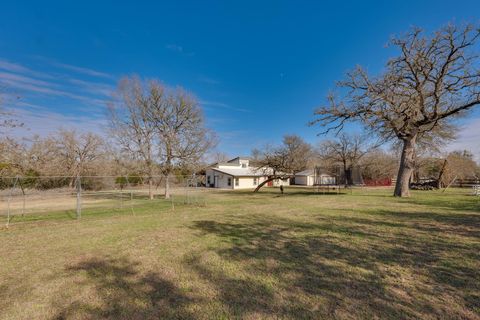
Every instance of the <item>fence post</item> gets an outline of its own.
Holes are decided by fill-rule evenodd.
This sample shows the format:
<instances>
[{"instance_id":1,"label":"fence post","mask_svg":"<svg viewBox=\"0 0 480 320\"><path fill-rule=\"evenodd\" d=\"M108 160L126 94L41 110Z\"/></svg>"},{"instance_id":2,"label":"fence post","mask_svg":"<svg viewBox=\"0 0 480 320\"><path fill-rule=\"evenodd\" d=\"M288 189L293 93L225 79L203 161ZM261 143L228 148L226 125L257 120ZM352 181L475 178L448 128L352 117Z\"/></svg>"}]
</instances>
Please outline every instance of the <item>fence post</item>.
<instances>
[{"instance_id":1,"label":"fence post","mask_svg":"<svg viewBox=\"0 0 480 320\"><path fill-rule=\"evenodd\" d=\"M7 202L7 220L6 227L8 228L10 223L11 217L11 210L10 206L11 200L13 193L14 189L15 189L19 178L18 175L15 178L14 183L11 189L10 190L9 196Z\"/></svg>"},{"instance_id":2,"label":"fence post","mask_svg":"<svg viewBox=\"0 0 480 320\"><path fill-rule=\"evenodd\" d=\"M76 182L77 203L76 210L76 218L79 219L81 218L82 205L81 190L82 192L81 181L80 175L77 175Z\"/></svg>"},{"instance_id":3,"label":"fence post","mask_svg":"<svg viewBox=\"0 0 480 320\"><path fill-rule=\"evenodd\" d=\"M132 187L129 182L128 175L126 175L125 178L127 187L130 193L130 205L132 214L135 215L135 213L133 205L133 192Z\"/></svg>"},{"instance_id":4,"label":"fence post","mask_svg":"<svg viewBox=\"0 0 480 320\"><path fill-rule=\"evenodd\" d=\"M24 188L22 184L21 178L19 178L18 183L19 186L22 193L22 217L26 216L25 215L26 203L26 197Z\"/></svg>"},{"instance_id":5,"label":"fence post","mask_svg":"<svg viewBox=\"0 0 480 320\"><path fill-rule=\"evenodd\" d=\"M189 180L187 177L185 184L185 193L184 204L189 204L189 199L188 186Z\"/></svg>"},{"instance_id":6,"label":"fence post","mask_svg":"<svg viewBox=\"0 0 480 320\"><path fill-rule=\"evenodd\" d=\"M120 179L120 184L119 182L120 192L120 207L123 211L123 189L126 185L127 187L127 179L124 180L126 181L122 181L121 177Z\"/></svg>"}]
</instances>

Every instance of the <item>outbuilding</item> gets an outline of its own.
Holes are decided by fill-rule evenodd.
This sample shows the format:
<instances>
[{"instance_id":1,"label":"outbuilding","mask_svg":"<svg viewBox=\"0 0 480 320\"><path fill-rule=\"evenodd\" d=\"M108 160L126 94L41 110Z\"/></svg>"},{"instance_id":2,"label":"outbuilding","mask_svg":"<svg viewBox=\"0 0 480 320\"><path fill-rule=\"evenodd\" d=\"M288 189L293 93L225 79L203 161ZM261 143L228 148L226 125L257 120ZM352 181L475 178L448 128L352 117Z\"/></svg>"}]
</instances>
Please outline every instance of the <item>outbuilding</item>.
<instances>
[{"instance_id":1,"label":"outbuilding","mask_svg":"<svg viewBox=\"0 0 480 320\"><path fill-rule=\"evenodd\" d=\"M318 185L335 185L337 182L336 177L327 173L316 172L314 169L308 169L296 174L295 173L294 184L297 185L311 186Z\"/></svg>"}]
</instances>

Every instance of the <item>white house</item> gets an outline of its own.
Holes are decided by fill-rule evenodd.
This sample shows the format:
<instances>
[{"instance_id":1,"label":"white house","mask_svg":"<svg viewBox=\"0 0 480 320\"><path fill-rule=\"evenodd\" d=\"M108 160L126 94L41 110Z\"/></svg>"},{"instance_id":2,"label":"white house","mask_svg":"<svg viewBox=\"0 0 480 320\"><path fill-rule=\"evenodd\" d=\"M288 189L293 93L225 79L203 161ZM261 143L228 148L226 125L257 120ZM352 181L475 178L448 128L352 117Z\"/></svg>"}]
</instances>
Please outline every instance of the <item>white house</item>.
<instances>
[{"instance_id":1,"label":"white house","mask_svg":"<svg viewBox=\"0 0 480 320\"><path fill-rule=\"evenodd\" d=\"M244 189L255 188L262 182L268 179L268 170L263 169L259 169L255 167L250 167L248 158L242 157L238 157L223 163L217 163L212 165L206 169L206 186L208 187L230 189ZM267 184L267 186L272 186L289 185L289 179L285 180L275 180Z\"/></svg>"},{"instance_id":2,"label":"white house","mask_svg":"<svg viewBox=\"0 0 480 320\"><path fill-rule=\"evenodd\" d=\"M295 174L295 185L303 185L307 186L320 185L332 185L336 184L336 177L331 175L327 173L321 173L317 176L314 169L308 169Z\"/></svg>"}]
</instances>

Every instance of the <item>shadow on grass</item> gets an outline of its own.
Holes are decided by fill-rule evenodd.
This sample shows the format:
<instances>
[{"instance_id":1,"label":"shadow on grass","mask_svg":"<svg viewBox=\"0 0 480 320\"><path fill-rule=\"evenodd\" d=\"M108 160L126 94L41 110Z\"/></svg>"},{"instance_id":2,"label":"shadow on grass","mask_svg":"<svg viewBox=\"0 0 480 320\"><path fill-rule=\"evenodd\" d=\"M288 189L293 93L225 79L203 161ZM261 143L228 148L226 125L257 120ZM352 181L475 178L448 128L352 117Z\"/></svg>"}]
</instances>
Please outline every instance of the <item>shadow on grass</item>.
<instances>
[{"instance_id":1,"label":"shadow on grass","mask_svg":"<svg viewBox=\"0 0 480 320\"><path fill-rule=\"evenodd\" d=\"M340 192L334 191L307 191L291 191L289 190L284 193L285 196L316 196L339 195L343 195L348 194L351 192L343 190L340 190Z\"/></svg>"},{"instance_id":2,"label":"shadow on grass","mask_svg":"<svg viewBox=\"0 0 480 320\"><path fill-rule=\"evenodd\" d=\"M327 223L302 224L277 217L271 220L265 219L224 223L208 220L196 221L192 227L205 235L217 235L224 245L212 250L221 257L241 270L242 276L229 274L203 258L201 254L188 259L184 264L218 289L221 302L227 306L232 317L242 318L254 314L260 317L313 318L402 318L467 316L472 313L467 308L475 309L475 298L479 289L474 280L480 275L477 269L457 263L448 264L441 258L446 251L459 249L450 247L440 239L428 242L399 234L395 235L371 234L372 226L368 220L356 221L356 226ZM465 309L445 308L443 303L435 298L437 294L451 294L456 303ZM416 276L428 278L436 289L430 291L427 285L415 280ZM412 282L404 284L392 283L396 277L405 277ZM474 254L475 248L462 247L466 254ZM401 224L387 226L400 228ZM422 289L424 293L415 293Z\"/></svg>"},{"instance_id":3,"label":"shadow on grass","mask_svg":"<svg viewBox=\"0 0 480 320\"><path fill-rule=\"evenodd\" d=\"M312 236L300 238L293 235L297 232L314 230L316 226L284 224L277 220L254 223L220 223L212 221L196 221L194 228L208 234L215 234L232 245L230 248L215 250L222 258L244 267L246 272L261 278L275 278L273 287L254 279L240 279L225 274L202 261L201 256L187 260L186 265L199 274L204 280L209 281L219 290L222 303L227 305L231 315L240 318L253 314L263 317L274 316L292 318L342 317L347 315L349 306L353 301L363 316L388 315L394 317L409 311L390 307L390 298L385 290L379 273L372 261L346 247L323 238ZM346 263L370 269L361 275L345 271ZM322 257L337 261L337 265L326 263Z\"/></svg>"},{"instance_id":4,"label":"shadow on grass","mask_svg":"<svg viewBox=\"0 0 480 320\"><path fill-rule=\"evenodd\" d=\"M408 227L429 232L450 232L454 234L478 238L480 238L480 213L464 213L450 212L446 213L440 212L415 212L387 210L371 210L367 212L369 215L378 216L389 221L387 222L377 222L380 223L392 223L390 221L394 221L403 223L404 227Z\"/></svg>"},{"instance_id":5,"label":"shadow on grass","mask_svg":"<svg viewBox=\"0 0 480 320\"><path fill-rule=\"evenodd\" d=\"M417 197L413 197L405 200L405 202L410 203L415 205L419 205L436 208L442 208L450 210L468 211L472 211L477 213L480 218L480 197L470 196L465 195L454 197L439 193L430 197L423 196Z\"/></svg>"},{"instance_id":6,"label":"shadow on grass","mask_svg":"<svg viewBox=\"0 0 480 320\"><path fill-rule=\"evenodd\" d=\"M261 190L255 194L252 190L229 191L223 190L219 191L215 191L214 194L226 196L230 198L259 198L267 197L269 198L274 197L307 196L320 196L337 195L341 195L350 194L350 191L341 190L340 192L334 191L322 191L318 192L312 189L306 190L286 189L282 195L279 189L269 189L267 190Z\"/></svg>"},{"instance_id":7,"label":"shadow on grass","mask_svg":"<svg viewBox=\"0 0 480 320\"><path fill-rule=\"evenodd\" d=\"M196 318L185 307L194 300L181 292L172 282L155 273L140 274L137 270L139 264L126 259L90 258L67 268L72 274L85 273L85 279L81 285L93 286L95 291L94 296L86 300L91 302L75 301L68 305L57 306L59 310L53 319L68 319L72 318L95 319L189 319Z\"/></svg>"}]
</instances>

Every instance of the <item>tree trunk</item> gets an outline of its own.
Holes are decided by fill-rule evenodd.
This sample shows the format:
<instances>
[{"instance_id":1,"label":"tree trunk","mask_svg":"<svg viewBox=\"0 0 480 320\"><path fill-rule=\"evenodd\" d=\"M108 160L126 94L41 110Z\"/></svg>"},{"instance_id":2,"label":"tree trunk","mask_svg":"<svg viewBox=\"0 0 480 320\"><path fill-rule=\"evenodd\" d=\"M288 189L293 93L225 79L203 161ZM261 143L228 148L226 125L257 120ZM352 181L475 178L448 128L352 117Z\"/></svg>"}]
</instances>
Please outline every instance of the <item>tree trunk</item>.
<instances>
[{"instance_id":1,"label":"tree trunk","mask_svg":"<svg viewBox=\"0 0 480 320\"><path fill-rule=\"evenodd\" d=\"M274 180L279 178L275 176L272 177L270 177L261 183L255 188L254 193L258 192L261 188L269 182L270 182Z\"/></svg>"},{"instance_id":2,"label":"tree trunk","mask_svg":"<svg viewBox=\"0 0 480 320\"><path fill-rule=\"evenodd\" d=\"M439 175L437 182L437 188L439 189L443 187L444 186L443 181L443 176L445 172L447 164L447 159L444 160L444 161L441 169Z\"/></svg>"},{"instance_id":3,"label":"tree trunk","mask_svg":"<svg viewBox=\"0 0 480 320\"><path fill-rule=\"evenodd\" d=\"M253 192L255 193L259 191L263 186L269 182L279 179L280 180L284 180L294 177L292 176L272 176L270 177L258 185Z\"/></svg>"},{"instance_id":4,"label":"tree trunk","mask_svg":"<svg viewBox=\"0 0 480 320\"><path fill-rule=\"evenodd\" d=\"M154 199L153 190L153 179L150 175L148 178L148 185L149 199L152 200Z\"/></svg>"},{"instance_id":5,"label":"tree trunk","mask_svg":"<svg viewBox=\"0 0 480 320\"><path fill-rule=\"evenodd\" d=\"M171 174L167 173L165 175L165 199L170 199L170 190L169 175Z\"/></svg>"},{"instance_id":6,"label":"tree trunk","mask_svg":"<svg viewBox=\"0 0 480 320\"><path fill-rule=\"evenodd\" d=\"M170 174L173 170L172 169L172 163L173 155L172 149L168 143L166 146L166 157L163 172L164 172L165 180L165 199L170 199L170 187L169 178Z\"/></svg>"},{"instance_id":7,"label":"tree trunk","mask_svg":"<svg viewBox=\"0 0 480 320\"><path fill-rule=\"evenodd\" d=\"M147 173L146 171L148 182L148 187L149 199L152 200L154 199L153 188L153 176L154 174L152 161L148 159L146 161L146 165Z\"/></svg>"},{"instance_id":8,"label":"tree trunk","mask_svg":"<svg viewBox=\"0 0 480 320\"><path fill-rule=\"evenodd\" d=\"M410 179L414 170L414 160L416 140L416 136L414 136L403 140L403 146L400 163L396 184L394 192L394 196L399 197L410 197L409 187Z\"/></svg>"}]
</instances>

